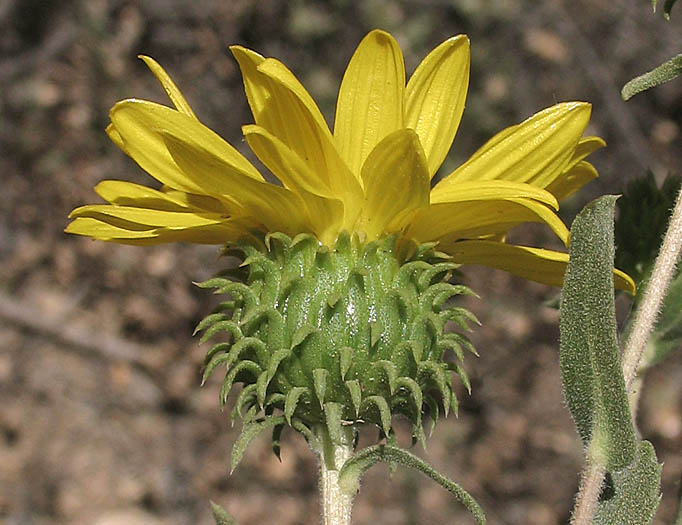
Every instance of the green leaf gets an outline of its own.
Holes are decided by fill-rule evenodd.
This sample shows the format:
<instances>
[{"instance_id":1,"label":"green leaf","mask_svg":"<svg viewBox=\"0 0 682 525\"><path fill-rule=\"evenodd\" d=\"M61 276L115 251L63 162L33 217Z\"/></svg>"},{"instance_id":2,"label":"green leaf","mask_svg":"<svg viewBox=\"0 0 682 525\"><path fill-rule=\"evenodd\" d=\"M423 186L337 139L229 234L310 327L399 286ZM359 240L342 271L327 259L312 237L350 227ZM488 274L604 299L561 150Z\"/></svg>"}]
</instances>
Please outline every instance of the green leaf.
<instances>
[{"instance_id":1,"label":"green leaf","mask_svg":"<svg viewBox=\"0 0 682 525\"><path fill-rule=\"evenodd\" d=\"M370 396L363 399L361 407L361 413L366 413L372 404L378 410L382 430L385 436L388 436L391 428L391 412L386 399L380 396L376 395L374 396Z\"/></svg>"},{"instance_id":2,"label":"green leaf","mask_svg":"<svg viewBox=\"0 0 682 525\"><path fill-rule=\"evenodd\" d=\"M662 465L658 463L653 446L647 441L641 441L638 446L636 457L633 463L620 470L612 472L612 490L607 494L607 498L600 501L593 521L594 525L649 525L652 521L660 500L660 478Z\"/></svg>"},{"instance_id":3,"label":"green leaf","mask_svg":"<svg viewBox=\"0 0 682 525\"><path fill-rule=\"evenodd\" d=\"M301 396L307 393L310 394L308 388L304 387L293 387L288 393L286 397L284 411L286 420L290 425L292 424L291 419L300 400Z\"/></svg>"},{"instance_id":4,"label":"green leaf","mask_svg":"<svg viewBox=\"0 0 682 525\"><path fill-rule=\"evenodd\" d=\"M328 370L320 368L313 370L313 383L315 394L318 399L321 408L323 407L327 384L327 379L329 374Z\"/></svg>"},{"instance_id":5,"label":"green leaf","mask_svg":"<svg viewBox=\"0 0 682 525\"><path fill-rule=\"evenodd\" d=\"M622 89L621 94L623 100L628 100L633 96L641 92L671 80L682 74L682 54L679 54L652 70L629 81ZM671 4L675 2L665 2Z\"/></svg>"},{"instance_id":6,"label":"green leaf","mask_svg":"<svg viewBox=\"0 0 682 525\"><path fill-rule=\"evenodd\" d=\"M233 446L231 460L231 472L234 471L240 462L248 446L251 442L259 433L268 428L283 424L287 421L284 416L266 416L264 419L245 425L239 437Z\"/></svg>"},{"instance_id":7,"label":"green leaf","mask_svg":"<svg viewBox=\"0 0 682 525\"><path fill-rule=\"evenodd\" d=\"M478 524L485 524L486 520L483 511L476 501L468 492L455 482L442 475L422 459L399 447L379 445L375 445L364 449L356 453L344 464L339 473L339 485L342 491L352 496L358 491L360 480L366 471L378 462L393 463L417 470L435 481L449 492L472 513Z\"/></svg>"},{"instance_id":8,"label":"green leaf","mask_svg":"<svg viewBox=\"0 0 682 525\"><path fill-rule=\"evenodd\" d=\"M614 301L613 266L614 253L613 234L613 221L616 196L604 196L585 207L575 220L571 230L570 256L562 292L560 327L560 364L565 397L581 438L597 455L596 460L609 470L621 469L631 463L635 457L636 443L620 361Z\"/></svg>"},{"instance_id":9,"label":"green leaf","mask_svg":"<svg viewBox=\"0 0 682 525\"><path fill-rule=\"evenodd\" d=\"M216 525L238 525L237 521L226 511L220 506L211 501L210 503L212 512Z\"/></svg>"}]
</instances>

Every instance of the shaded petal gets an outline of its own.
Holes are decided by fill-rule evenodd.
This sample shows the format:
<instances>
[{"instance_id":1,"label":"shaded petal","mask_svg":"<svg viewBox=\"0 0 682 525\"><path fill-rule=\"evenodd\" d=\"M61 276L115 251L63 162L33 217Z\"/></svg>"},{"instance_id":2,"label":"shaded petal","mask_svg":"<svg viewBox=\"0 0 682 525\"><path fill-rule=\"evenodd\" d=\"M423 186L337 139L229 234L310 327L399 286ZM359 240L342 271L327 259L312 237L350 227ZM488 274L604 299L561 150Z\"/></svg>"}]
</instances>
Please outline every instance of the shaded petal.
<instances>
[{"instance_id":1,"label":"shaded petal","mask_svg":"<svg viewBox=\"0 0 682 525\"><path fill-rule=\"evenodd\" d=\"M113 123L109 123L105 130L110 140L123 151L127 154L129 153L126 150L125 145L122 138L120 134L116 129Z\"/></svg>"},{"instance_id":2,"label":"shaded petal","mask_svg":"<svg viewBox=\"0 0 682 525\"><path fill-rule=\"evenodd\" d=\"M178 111L196 119L196 116L177 86L163 68L151 57L143 55L138 55L139 58L144 61L147 66L155 76Z\"/></svg>"},{"instance_id":3,"label":"shaded petal","mask_svg":"<svg viewBox=\"0 0 682 525\"><path fill-rule=\"evenodd\" d=\"M77 208L70 213L69 218L86 217L96 219L128 229L138 231L161 227L172 229L183 229L214 224L218 224L227 218L218 214L171 211L123 206L100 204L102 205L88 205Z\"/></svg>"},{"instance_id":4,"label":"shaded petal","mask_svg":"<svg viewBox=\"0 0 682 525\"><path fill-rule=\"evenodd\" d=\"M344 217L344 206L341 200L332 196L331 192L308 167L300 158L283 143L263 128L255 125L249 125L242 128L249 146L263 163L285 186L301 196L317 236L323 242L332 244L335 239L328 238L328 232L338 231Z\"/></svg>"},{"instance_id":5,"label":"shaded petal","mask_svg":"<svg viewBox=\"0 0 682 525\"><path fill-rule=\"evenodd\" d=\"M581 161L553 181L546 189L554 195L559 200L564 200L572 195L583 186L599 176L593 165L586 161Z\"/></svg>"},{"instance_id":6,"label":"shaded petal","mask_svg":"<svg viewBox=\"0 0 682 525\"><path fill-rule=\"evenodd\" d=\"M133 183L115 180L107 180L99 183L95 186L96 193L109 203L121 206L130 206L169 211L206 211L227 214L228 210L219 200L206 196L195 196L194 203L189 196L183 192L168 193Z\"/></svg>"},{"instance_id":7,"label":"shaded petal","mask_svg":"<svg viewBox=\"0 0 682 525\"><path fill-rule=\"evenodd\" d=\"M562 287L565 272L569 258L568 253L524 246L511 245L493 241L471 240L439 245L439 249L451 255L454 262L462 264L476 264L500 269L526 279L558 287ZM620 270L614 269L614 283L616 288L624 290L634 295L635 289L635 284L629 276Z\"/></svg>"},{"instance_id":8,"label":"shaded petal","mask_svg":"<svg viewBox=\"0 0 682 525\"><path fill-rule=\"evenodd\" d=\"M494 180L496 181L471 181L445 185L438 184L431 191L430 198L431 204L481 200L519 198L529 198L545 204L555 209L559 207L557 199L548 191L528 184L516 182Z\"/></svg>"},{"instance_id":9,"label":"shaded petal","mask_svg":"<svg viewBox=\"0 0 682 525\"><path fill-rule=\"evenodd\" d=\"M382 140L369 155L363 167L362 176L366 183L366 192L362 215L357 229L364 230L370 238L376 237L388 228L395 229L395 225L416 210L429 205L429 180L425 156L417 135L413 130L405 129L394 132Z\"/></svg>"},{"instance_id":10,"label":"shaded petal","mask_svg":"<svg viewBox=\"0 0 682 525\"><path fill-rule=\"evenodd\" d=\"M474 180L509 180L529 183L539 187L544 187L551 183L566 167L589 120L591 109L590 103L570 102L555 105L536 114L520 124L507 129L499 133L478 150L471 158L439 183L445 185Z\"/></svg>"},{"instance_id":11,"label":"shaded petal","mask_svg":"<svg viewBox=\"0 0 682 525\"><path fill-rule=\"evenodd\" d=\"M338 97L334 127L334 140L342 157L355 175L360 176L364 162L376 145L390 133L403 128L404 108L405 74L403 57L399 45L391 35L381 30L373 30L361 41L351 59L343 77Z\"/></svg>"},{"instance_id":12,"label":"shaded petal","mask_svg":"<svg viewBox=\"0 0 682 525\"><path fill-rule=\"evenodd\" d=\"M94 218L77 218L66 227L65 232L89 237L100 240L124 244L141 245L154 245L172 242L189 242L201 244L221 244L232 241L236 241L248 236L243 224L233 224L229 220L220 224L199 226L178 230L172 230L164 228L153 228L141 230L130 230L113 225Z\"/></svg>"},{"instance_id":13,"label":"shaded petal","mask_svg":"<svg viewBox=\"0 0 682 525\"><path fill-rule=\"evenodd\" d=\"M336 196L342 198L346 207L346 216L355 219L362 201L362 189L358 181L341 158L335 146L330 132L319 110L310 96L292 73L279 61L272 59L266 59L254 52L234 45L231 49L241 69L248 101L252 110L256 123L273 135L298 155L332 192ZM349 218L346 227L352 222Z\"/></svg>"},{"instance_id":14,"label":"shaded petal","mask_svg":"<svg viewBox=\"0 0 682 525\"><path fill-rule=\"evenodd\" d=\"M469 39L464 35L458 35L443 42L427 55L410 78L406 90L405 126L415 129L424 148L428 163L429 175L433 177L448 153L450 149L459 125L464 108L468 88L470 63L469 52Z\"/></svg>"},{"instance_id":15,"label":"shaded petal","mask_svg":"<svg viewBox=\"0 0 682 525\"><path fill-rule=\"evenodd\" d=\"M567 169L569 169L581 161L594 152L606 146L606 142L602 138L595 136L588 136L580 138L571 159L568 164Z\"/></svg>"},{"instance_id":16,"label":"shaded petal","mask_svg":"<svg viewBox=\"0 0 682 525\"><path fill-rule=\"evenodd\" d=\"M169 152L179 168L200 180L208 180L219 176L223 187L241 208L235 215L248 217L263 224L267 231L279 231L292 235L303 232L314 232L310 219L306 216L306 208L300 197L288 189L244 176L236 171L221 157L214 155L199 145L186 142L170 134L163 133Z\"/></svg>"}]
</instances>

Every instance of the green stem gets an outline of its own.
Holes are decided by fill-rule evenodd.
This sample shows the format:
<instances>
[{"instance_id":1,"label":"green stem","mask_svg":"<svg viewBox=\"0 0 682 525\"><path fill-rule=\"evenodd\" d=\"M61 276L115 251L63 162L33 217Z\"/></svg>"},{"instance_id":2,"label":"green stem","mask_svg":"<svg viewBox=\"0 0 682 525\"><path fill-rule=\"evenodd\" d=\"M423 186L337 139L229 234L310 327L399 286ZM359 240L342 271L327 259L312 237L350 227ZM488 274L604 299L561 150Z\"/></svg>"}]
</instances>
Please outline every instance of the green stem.
<instances>
[{"instance_id":1,"label":"green stem","mask_svg":"<svg viewBox=\"0 0 682 525\"><path fill-rule=\"evenodd\" d=\"M353 452L353 436L352 427L343 427L340 442L334 443L330 437L327 427L322 424L312 430L316 438L311 444L318 457L319 465L319 477L321 525L350 525L352 508L353 496L343 493L339 485L339 473L343 465L351 456Z\"/></svg>"}]
</instances>

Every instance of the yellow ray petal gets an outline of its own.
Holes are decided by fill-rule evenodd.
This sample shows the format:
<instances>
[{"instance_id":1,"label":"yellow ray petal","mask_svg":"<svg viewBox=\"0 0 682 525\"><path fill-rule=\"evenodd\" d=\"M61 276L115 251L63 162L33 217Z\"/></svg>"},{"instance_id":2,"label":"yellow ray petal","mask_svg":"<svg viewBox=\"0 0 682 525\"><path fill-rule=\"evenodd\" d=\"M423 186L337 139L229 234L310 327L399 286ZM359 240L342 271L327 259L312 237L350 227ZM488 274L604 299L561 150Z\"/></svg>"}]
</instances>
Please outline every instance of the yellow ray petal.
<instances>
[{"instance_id":1,"label":"yellow ray petal","mask_svg":"<svg viewBox=\"0 0 682 525\"><path fill-rule=\"evenodd\" d=\"M426 154L430 178L436 173L450 149L459 125L464 108L468 88L470 63L469 54L469 39L462 34L447 40L431 51L419 65L409 80L406 91L405 126L414 129L418 135Z\"/></svg>"},{"instance_id":2,"label":"yellow ray petal","mask_svg":"<svg viewBox=\"0 0 682 525\"><path fill-rule=\"evenodd\" d=\"M541 202L555 209L559 207L557 199L548 191L528 184L510 181L495 181L470 181L458 183L438 184L431 190L430 199L431 204L495 199L526 198Z\"/></svg>"},{"instance_id":3,"label":"yellow ray petal","mask_svg":"<svg viewBox=\"0 0 682 525\"><path fill-rule=\"evenodd\" d=\"M366 183L366 190L365 202L358 228L364 230L370 239L384 232L385 228L397 229L396 224L418 209L427 206L429 202L429 180L425 155L416 133L412 130L406 129L394 132L382 140L369 155L363 167L362 176Z\"/></svg>"},{"instance_id":4,"label":"yellow ray petal","mask_svg":"<svg viewBox=\"0 0 682 525\"><path fill-rule=\"evenodd\" d=\"M116 129L113 123L109 123L105 130L108 136L113 143L123 151L127 154L123 140L119 133Z\"/></svg>"},{"instance_id":5,"label":"yellow ray petal","mask_svg":"<svg viewBox=\"0 0 682 525\"><path fill-rule=\"evenodd\" d=\"M359 176L365 159L379 142L390 133L403 128L404 108L405 74L403 56L398 44L392 36L384 31L373 30L360 43L350 61L343 78L338 97L334 128L334 140L343 158L353 173Z\"/></svg>"},{"instance_id":6,"label":"yellow ray petal","mask_svg":"<svg viewBox=\"0 0 682 525\"><path fill-rule=\"evenodd\" d=\"M311 222L319 239L323 242L333 243L334 239L328 237L328 232L338 231L344 217L344 206L341 200L334 197L330 191L298 156L274 136L261 127L253 124L242 128L248 144L263 163L285 186L301 196Z\"/></svg>"},{"instance_id":7,"label":"yellow ray petal","mask_svg":"<svg viewBox=\"0 0 682 525\"><path fill-rule=\"evenodd\" d=\"M134 183L115 180L105 180L95 186L96 193L109 203L121 206L129 206L169 211L207 211L227 214L229 210L219 201L203 195L200 207L197 202L192 203L188 197L180 197L184 192L167 193Z\"/></svg>"},{"instance_id":8,"label":"yellow ray petal","mask_svg":"<svg viewBox=\"0 0 682 525\"><path fill-rule=\"evenodd\" d=\"M169 134L163 133L169 152L180 169L201 180L208 180L219 175L223 187L242 208L234 214L239 216L243 215L263 224L267 231L279 231L292 235L303 232L314 233L311 221L307 216L305 206L299 196L285 188L243 176L233 170L231 165L227 164L223 158L215 155L198 145L186 142Z\"/></svg>"},{"instance_id":9,"label":"yellow ray petal","mask_svg":"<svg viewBox=\"0 0 682 525\"><path fill-rule=\"evenodd\" d=\"M122 228L93 218L77 218L68 225L64 232L91 237L100 240L124 244L141 245L153 245L177 241L201 244L220 244L241 239L249 235L243 224L233 224L228 221L215 225L206 225L179 230L173 230L162 228L153 228L134 231Z\"/></svg>"},{"instance_id":10,"label":"yellow ray petal","mask_svg":"<svg viewBox=\"0 0 682 525\"><path fill-rule=\"evenodd\" d=\"M439 245L439 249L451 255L454 262L462 264L476 264L500 269L526 279L558 287L562 286L565 273L569 258L568 253L558 252L550 250L523 246L512 245L491 241L471 240ZM635 284L629 276L618 269L614 269L614 283L616 288L624 290L632 294L635 294Z\"/></svg>"},{"instance_id":11,"label":"yellow ray petal","mask_svg":"<svg viewBox=\"0 0 682 525\"><path fill-rule=\"evenodd\" d=\"M331 134L319 110L310 96L289 70L279 61L272 59L266 59L254 52L234 45L231 49L241 69L248 100L257 124L265 129L297 154L334 194L343 200L346 207L346 216L355 219L362 201L362 189L358 181L341 158L335 147Z\"/></svg>"},{"instance_id":12,"label":"yellow ray petal","mask_svg":"<svg viewBox=\"0 0 682 525\"><path fill-rule=\"evenodd\" d=\"M583 160L589 155L601 148L606 147L606 143L602 138L595 136L587 136L580 139L571 159L568 166L569 168Z\"/></svg>"},{"instance_id":13,"label":"yellow ray petal","mask_svg":"<svg viewBox=\"0 0 682 525\"><path fill-rule=\"evenodd\" d=\"M598 177L598 174L593 165L586 161L580 161L569 170L555 179L546 189L554 195L559 200L563 200L569 197L590 181Z\"/></svg>"},{"instance_id":14,"label":"yellow ray petal","mask_svg":"<svg viewBox=\"0 0 682 525\"><path fill-rule=\"evenodd\" d=\"M196 116L188 103L175 83L163 68L151 57L143 55L138 55L139 58L144 61L147 66L155 76L178 111L196 119Z\"/></svg>"},{"instance_id":15,"label":"yellow ray petal","mask_svg":"<svg viewBox=\"0 0 682 525\"><path fill-rule=\"evenodd\" d=\"M122 228L138 231L161 227L172 229L182 229L222 223L226 218L217 214L171 211L124 206L108 205L102 205L88 205L77 208L70 213L70 218L88 217L117 225Z\"/></svg>"},{"instance_id":16,"label":"yellow ray petal","mask_svg":"<svg viewBox=\"0 0 682 525\"><path fill-rule=\"evenodd\" d=\"M275 136L307 162L313 172L317 173L325 184L330 185L324 142L331 142L331 134L317 106L307 92L287 69L275 59L267 59L252 51L239 46L231 46L231 50L241 69L246 93L256 124L262 127ZM284 78L290 82L283 85ZM264 69L271 74L266 74Z\"/></svg>"},{"instance_id":17,"label":"yellow ray petal","mask_svg":"<svg viewBox=\"0 0 682 525\"><path fill-rule=\"evenodd\" d=\"M503 234L513 227L526 222L541 222L547 224L555 233L563 243L567 244L569 235L568 230L559 217L547 206L534 200L521 198L493 199L484 200L433 204L417 213L411 220L406 236L425 242L436 240L444 240L453 241L459 239Z\"/></svg>"},{"instance_id":18,"label":"yellow ray petal","mask_svg":"<svg viewBox=\"0 0 682 525\"><path fill-rule=\"evenodd\" d=\"M539 187L544 187L551 183L566 167L589 120L591 109L590 104L578 102L570 102L555 105L536 114L520 124L499 133L478 150L470 159L445 178L441 183L445 185L464 181L479 180L509 180L529 183Z\"/></svg>"},{"instance_id":19,"label":"yellow ray petal","mask_svg":"<svg viewBox=\"0 0 682 525\"><path fill-rule=\"evenodd\" d=\"M115 104L110 113L112 121L125 144L126 152L147 172L161 182L172 187L193 193L230 196L227 192L231 188L225 181L221 173L213 173L205 178L196 177L192 172L186 173L179 169L168 151L164 136L171 135L182 141L194 144L198 144L212 155L221 159L226 166L230 166L231 172L255 180L263 180L258 172L239 152L208 128L193 118L165 106L145 101L128 100Z\"/></svg>"}]
</instances>

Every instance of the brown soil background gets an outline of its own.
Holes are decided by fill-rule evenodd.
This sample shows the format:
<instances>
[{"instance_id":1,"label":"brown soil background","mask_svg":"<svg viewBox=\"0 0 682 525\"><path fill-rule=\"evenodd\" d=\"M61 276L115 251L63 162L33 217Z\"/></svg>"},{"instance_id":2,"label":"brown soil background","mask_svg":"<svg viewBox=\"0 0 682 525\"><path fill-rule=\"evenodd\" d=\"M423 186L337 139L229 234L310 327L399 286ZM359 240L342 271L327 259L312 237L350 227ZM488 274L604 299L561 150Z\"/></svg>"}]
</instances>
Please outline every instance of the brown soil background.
<instances>
[{"instance_id":1,"label":"brown soil background","mask_svg":"<svg viewBox=\"0 0 682 525\"><path fill-rule=\"evenodd\" d=\"M681 170L682 81L672 82L623 104L618 91L627 80L682 50L682 10L668 24L643 0L613 2L510 0L317 1L101 0L3 0L0 4L0 470L0 521L7 524L210 524L209 498L225 506L243 524L317 524L316 464L301 436L285 432L281 465L269 451L268 438L257 439L234 474L229 476L229 450L238 432L217 406L218 378L198 388L203 351L190 332L217 299L192 285L222 268L215 247L179 245L139 248L112 245L62 234L70 209L97 200L91 187L104 178L150 183L150 179L109 142L104 132L110 105L129 96L165 101L162 91L135 54L151 54L170 71L202 120L242 150L240 126L251 121L235 62L225 53L227 44L239 43L281 59L292 68L331 118L341 74L361 36L376 26L392 31L404 49L409 72L432 47L454 33L468 33L472 43L472 79L465 116L444 174L495 132L557 101L580 99L595 104L589 132L603 136L610 146L592 157L602 177L561 209L567 223L594 195L620 192L627 180L650 166L660 176ZM558 369L557 312L544 304L558 292L489 269L466 269L467 281L483 298L468 303L484 324L471 335L482 357L467 362L474 393L461 392L461 414L440 423L422 456L474 493L494 524L551 524L567 522L581 464L581 447L563 402ZM366 477L354 511L356 524L472 523L469 517L444 491L418 474L399 469L391 478L386 467L374 467ZM672 523L682 467L682 351L647 376L639 420L642 435L653 442L663 465L663 498L656 523ZM514 235L517 240L548 244L552 237L542 229L528 228Z\"/></svg>"}]
</instances>

